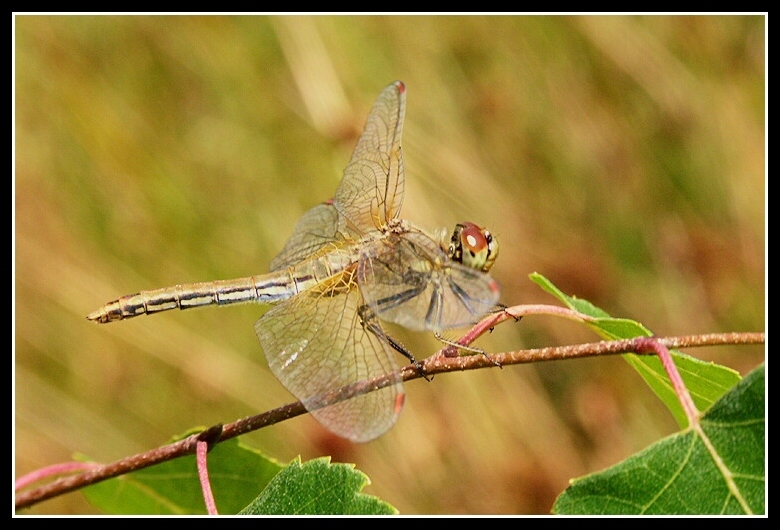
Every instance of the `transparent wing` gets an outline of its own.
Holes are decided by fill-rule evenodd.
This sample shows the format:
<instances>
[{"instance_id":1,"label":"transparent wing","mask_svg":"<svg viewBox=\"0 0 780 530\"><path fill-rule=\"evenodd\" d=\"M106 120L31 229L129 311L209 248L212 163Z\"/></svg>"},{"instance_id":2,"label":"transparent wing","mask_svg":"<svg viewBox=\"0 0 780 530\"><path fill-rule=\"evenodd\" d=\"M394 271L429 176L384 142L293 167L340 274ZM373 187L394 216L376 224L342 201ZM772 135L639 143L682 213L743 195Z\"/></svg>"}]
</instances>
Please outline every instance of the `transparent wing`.
<instances>
[{"instance_id":1,"label":"transparent wing","mask_svg":"<svg viewBox=\"0 0 780 530\"><path fill-rule=\"evenodd\" d=\"M384 89L377 99L370 113L364 130L356 146L333 201L316 206L305 213L298 222L292 235L281 252L270 264L270 271L277 271L293 265L309 257L327 244L339 238L350 238L385 226L388 220L398 217L403 198L404 185L403 158L400 145L405 107L405 86L398 80Z\"/></svg>"},{"instance_id":2,"label":"transparent wing","mask_svg":"<svg viewBox=\"0 0 780 530\"><path fill-rule=\"evenodd\" d=\"M403 200L404 182L403 157L401 147L401 140L406 98L403 82L396 81L381 92L370 113L364 130L357 144L334 198L334 204L350 224L350 228L362 233L384 227L388 221L397 217Z\"/></svg>"},{"instance_id":3,"label":"transparent wing","mask_svg":"<svg viewBox=\"0 0 780 530\"><path fill-rule=\"evenodd\" d=\"M403 390L393 353L388 344L361 325L357 310L364 304L357 287L342 282L304 292L272 308L256 322L255 329L272 371L287 389L300 400L320 423L336 434L357 442L369 441L386 432L397 420L403 401ZM322 394L361 381L386 374L394 374L391 385L315 411Z\"/></svg>"},{"instance_id":4,"label":"transparent wing","mask_svg":"<svg viewBox=\"0 0 780 530\"><path fill-rule=\"evenodd\" d=\"M292 235L288 240L280 253L270 262L270 271L276 271L281 270L294 265L305 259L309 258L324 246L337 240L339 213L331 203L324 203L316 206L307 211L297 222Z\"/></svg>"},{"instance_id":5,"label":"transparent wing","mask_svg":"<svg viewBox=\"0 0 780 530\"><path fill-rule=\"evenodd\" d=\"M451 260L433 239L418 230L401 234L390 234L387 238L374 241L362 249L358 269L358 282L365 301L379 318L398 324L413 330L425 330L437 332L445 329L473 324L496 306L500 295L499 286L489 275Z\"/></svg>"}]
</instances>

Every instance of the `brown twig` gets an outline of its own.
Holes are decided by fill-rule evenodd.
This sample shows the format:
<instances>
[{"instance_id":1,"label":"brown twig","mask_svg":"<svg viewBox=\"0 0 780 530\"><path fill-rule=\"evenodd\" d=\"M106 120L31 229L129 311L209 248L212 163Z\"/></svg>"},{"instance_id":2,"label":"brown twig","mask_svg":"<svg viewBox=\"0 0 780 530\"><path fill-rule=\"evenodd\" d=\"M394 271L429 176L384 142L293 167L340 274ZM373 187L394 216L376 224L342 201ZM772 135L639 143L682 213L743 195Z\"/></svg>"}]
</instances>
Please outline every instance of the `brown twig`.
<instances>
[{"instance_id":1,"label":"brown twig","mask_svg":"<svg viewBox=\"0 0 780 530\"><path fill-rule=\"evenodd\" d=\"M669 348L683 348L703 346L765 343L765 333L743 333L725 333L671 337L640 337L629 339L498 353L489 355L451 356L451 346L446 347L423 362L424 374L431 375L447 372L470 370L517 364L628 353L646 354L655 353L648 345L648 339ZM104 465L90 464L88 469L76 475L64 477L35 489L19 492L16 497L16 509L28 507L40 502L95 483L183 456L195 454L198 442L217 443L285 420L308 412L300 402L295 402L261 414L245 418L224 426L218 431L213 428L174 443ZM468 332L458 343L466 346L479 336L500 322L532 313L548 313L579 320L588 320L580 314L557 306L518 306L490 315ZM387 386L393 379L389 376L381 376L330 392L317 401L325 406ZM403 380L412 380L422 376L413 364L400 369ZM50 467L51 473L41 470L32 473L37 478L53 475L60 465ZM17 489L32 482L23 476L17 483Z\"/></svg>"}]
</instances>

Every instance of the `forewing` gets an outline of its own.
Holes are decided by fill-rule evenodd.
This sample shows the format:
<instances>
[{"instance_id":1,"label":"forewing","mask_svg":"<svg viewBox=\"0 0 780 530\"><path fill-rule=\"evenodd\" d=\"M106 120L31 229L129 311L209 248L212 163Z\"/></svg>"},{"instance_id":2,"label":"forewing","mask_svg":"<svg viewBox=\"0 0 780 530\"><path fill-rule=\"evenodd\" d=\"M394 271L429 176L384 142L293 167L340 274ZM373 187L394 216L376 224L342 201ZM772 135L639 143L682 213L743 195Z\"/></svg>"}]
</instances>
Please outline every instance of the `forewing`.
<instances>
[{"instance_id":1,"label":"forewing","mask_svg":"<svg viewBox=\"0 0 780 530\"><path fill-rule=\"evenodd\" d=\"M404 175L401 139L405 108L405 88L402 82L396 81L381 92L369 114L365 128L352 155L334 199L335 206L343 214L350 225L350 229L363 233L386 226L388 221L397 217L402 204L404 189Z\"/></svg>"},{"instance_id":2,"label":"forewing","mask_svg":"<svg viewBox=\"0 0 780 530\"><path fill-rule=\"evenodd\" d=\"M306 291L272 308L256 322L255 329L272 372L293 395L300 400L318 421L332 432L356 442L367 442L386 432L397 420L403 401L403 390L393 352L387 343L361 325L357 310L364 304L356 286L350 290L342 289L343 285L331 285ZM316 410L324 394L355 383L384 375L389 376L390 384L380 389Z\"/></svg>"},{"instance_id":3,"label":"forewing","mask_svg":"<svg viewBox=\"0 0 780 530\"><path fill-rule=\"evenodd\" d=\"M325 245L334 242L337 238L339 213L331 203L324 203L316 206L307 211L297 222L292 235L288 240L280 253L270 262L270 271L277 271L294 265L305 259L309 258Z\"/></svg>"},{"instance_id":4,"label":"forewing","mask_svg":"<svg viewBox=\"0 0 780 530\"><path fill-rule=\"evenodd\" d=\"M451 260L433 239L421 232L415 231L399 235L390 233L386 238L374 241L362 249L358 270L358 282L366 302L380 318L414 330L440 331L445 329L470 325L496 307L500 294L498 284L487 274Z\"/></svg>"}]
</instances>

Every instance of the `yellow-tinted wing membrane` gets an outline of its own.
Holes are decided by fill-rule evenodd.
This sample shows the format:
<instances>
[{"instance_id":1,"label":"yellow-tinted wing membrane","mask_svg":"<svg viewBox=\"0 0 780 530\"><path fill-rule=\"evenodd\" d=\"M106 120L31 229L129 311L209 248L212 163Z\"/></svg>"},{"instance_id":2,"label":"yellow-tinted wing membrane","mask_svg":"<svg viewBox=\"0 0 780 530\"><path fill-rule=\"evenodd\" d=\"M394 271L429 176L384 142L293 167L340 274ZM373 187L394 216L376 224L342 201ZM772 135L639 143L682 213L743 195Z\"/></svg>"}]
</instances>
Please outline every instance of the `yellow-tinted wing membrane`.
<instances>
[{"instance_id":1,"label":"yellow-tinted wing membrane","mask_svg":"<svg viewBox=\"0 0 780 530\"><path fill-rule=\"evenodd\" d=\"M331 203L324 203L316 206L307 211L298 221L291 236L280 253L270 262L270 271L278 271L294 265L310 257L324 246L335 241L338 228L339 214Z\"/></svg>"},{"instance_id":2,"label":"yellow-tinted wing membrane","mask_svg":"<svg viewBox=\"0 0 780 530\"><path fill-rule=\"evenodd\" d=\"M334 198L334 204L350 224L350 228L362 233L384 227L389 220L397 217L403 200L404 186L403 156L401 148L401 139L406 100L405 87L402 82L396 81L381 92L370 113L364 130L357 144Z\"/></svg>"}]
</instances>

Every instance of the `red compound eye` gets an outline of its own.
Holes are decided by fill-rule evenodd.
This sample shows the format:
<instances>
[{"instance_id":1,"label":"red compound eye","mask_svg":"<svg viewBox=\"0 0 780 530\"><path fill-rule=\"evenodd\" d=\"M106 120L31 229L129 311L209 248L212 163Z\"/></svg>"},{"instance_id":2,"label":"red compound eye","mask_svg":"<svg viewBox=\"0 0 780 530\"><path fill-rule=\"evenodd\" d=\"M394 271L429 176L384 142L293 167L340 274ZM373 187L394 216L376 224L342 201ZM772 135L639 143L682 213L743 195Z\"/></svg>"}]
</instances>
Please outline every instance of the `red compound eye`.
<instances>
[{"instance_id":1,"label":"red compound eye","mask_svg":"<svg viewBox=\"0 0 780 530\"><path fill-rule=\"evenodd\" d=\"M465 250L469 251L474 255L484 251L488 247L488 242L482 230L476 225L472 223L463 223L463 228L460 234L461 242Z\"/></svg>"}]
</instances>

